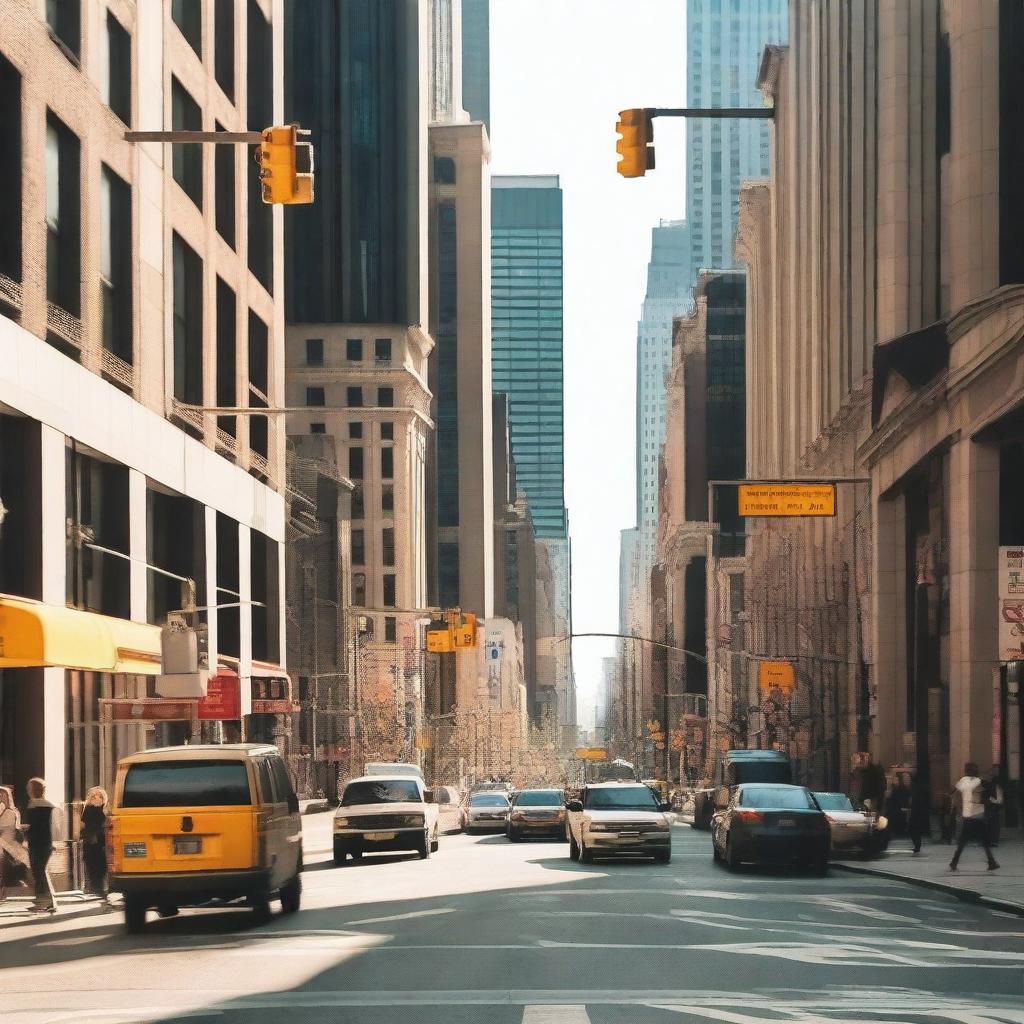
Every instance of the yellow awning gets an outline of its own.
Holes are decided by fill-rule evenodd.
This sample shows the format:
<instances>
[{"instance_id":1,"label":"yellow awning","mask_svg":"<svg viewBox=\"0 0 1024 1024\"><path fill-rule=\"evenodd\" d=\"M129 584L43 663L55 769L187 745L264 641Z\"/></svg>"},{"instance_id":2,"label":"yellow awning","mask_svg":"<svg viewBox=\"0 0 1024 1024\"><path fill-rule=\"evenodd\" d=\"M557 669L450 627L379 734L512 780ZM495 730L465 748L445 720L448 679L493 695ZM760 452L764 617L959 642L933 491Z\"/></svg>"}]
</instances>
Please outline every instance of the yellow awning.
<instances>
[{"instance_id":1,"label":"yellow awning","mask_svg":"<svg viewBox=\"0 0 1024 1024\"><path fill-rule=\"evenodd\" d=\"M150 625L47 604L16 596L0 595L0 668L60 667L100 672L157 675L161 665L160 628Z\"/></svg>"}]
</instances>

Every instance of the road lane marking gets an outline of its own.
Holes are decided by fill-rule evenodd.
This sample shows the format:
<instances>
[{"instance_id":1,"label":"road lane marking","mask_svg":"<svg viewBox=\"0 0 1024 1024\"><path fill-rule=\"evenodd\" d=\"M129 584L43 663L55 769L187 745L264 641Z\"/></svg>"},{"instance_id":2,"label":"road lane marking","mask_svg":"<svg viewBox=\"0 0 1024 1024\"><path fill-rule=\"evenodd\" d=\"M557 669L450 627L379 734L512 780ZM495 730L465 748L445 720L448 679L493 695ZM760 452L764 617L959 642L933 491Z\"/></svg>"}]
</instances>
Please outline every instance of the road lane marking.
<instances>
[{"instance_id":1,"label":"road lane marking","mask_svg":"<svg viewBox=\"0 0 1024 1024\"><path fill-rule=\"evenodd\" d=\"M346 926L362 925L395 922L448 914L457 912L454 908L439 908L420 911L415 911L402 914L363 919L345 922Z\"/></svg>"},{"instance_id":2,"label":"road lane marking","mask_svg":"<svg viewBox=\"0 0 1024 1024\"><path fill-rule=\"evenodd\" d=\"M590 1024L590 1018L584 1004L546 1004L544 1005L529 1005L524 1008L522 1024Z\"/></svg>"}]
</instances>

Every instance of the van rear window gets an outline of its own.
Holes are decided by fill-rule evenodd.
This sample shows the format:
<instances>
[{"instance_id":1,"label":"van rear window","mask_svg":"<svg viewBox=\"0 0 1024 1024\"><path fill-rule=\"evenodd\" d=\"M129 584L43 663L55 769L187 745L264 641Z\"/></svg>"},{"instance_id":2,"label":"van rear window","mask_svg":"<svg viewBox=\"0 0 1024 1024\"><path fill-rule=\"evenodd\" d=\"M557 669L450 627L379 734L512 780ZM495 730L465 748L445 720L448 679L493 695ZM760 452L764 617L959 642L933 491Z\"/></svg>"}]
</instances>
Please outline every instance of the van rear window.
<instances>
[{"instance_id":1,"label":"van rear window","mask_svg":"<svg viewBox=\"0 0 1024 1024\"><path fill-rule=\"evenodd\" d=\"M237 761L212 760L208 761L182 761L158 763L143 763L130 766L125 778L121 802L123 808L186 807L207 806L234 806L251 804L250 786L245 764Z\"/></svg>"}]
</instances>

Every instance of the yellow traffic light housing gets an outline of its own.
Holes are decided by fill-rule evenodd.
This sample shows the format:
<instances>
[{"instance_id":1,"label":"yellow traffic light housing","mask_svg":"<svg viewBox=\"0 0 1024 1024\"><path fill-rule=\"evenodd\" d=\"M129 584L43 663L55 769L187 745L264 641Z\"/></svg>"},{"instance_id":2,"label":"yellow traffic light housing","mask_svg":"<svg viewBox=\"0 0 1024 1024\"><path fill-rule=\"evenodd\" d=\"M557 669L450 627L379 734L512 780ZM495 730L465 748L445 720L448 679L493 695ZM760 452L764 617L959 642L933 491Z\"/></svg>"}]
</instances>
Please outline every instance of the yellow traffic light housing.
<instances>
[{"instance_id":1,"label":"yellow traffic light housing","mask_svg":"<svg viewBox=\"0 0 1024 1024\"><path fill-rule=\"evenodd\" d=\"M254 155L260 167L263 202L269 204L307 204L313 202L313 153L311 143L298 142L298 136L310 134L294 125L268 127L262 133L262 140Z\"/></svg>"},{"instance_id":2,"label":"yellow traffic light housing","mask_svg":"<svg viewBox=\"0 0 1024 1024\"><path fill-rule=\"evenodd\" d=\"M458 649L471 648L477 646L477 618L475 614L471 613L466 613L464 623L453 630L454 647Z\"/></svg>"},{"instance_id":3,"label":"yellow traffic light housing","mask_svg":"<svg viewBox=\"0 0 1024 1024\"><path fill-rule=\"evenodd\" d=\"M621 112L615 130L621 136L616 143L616 150L619 155L617 170L620 175L628 178L639 177L655 167L655 154L653 144L653 131L651 118L647 108L632 108Z\"/></svg>"}]
</instances>

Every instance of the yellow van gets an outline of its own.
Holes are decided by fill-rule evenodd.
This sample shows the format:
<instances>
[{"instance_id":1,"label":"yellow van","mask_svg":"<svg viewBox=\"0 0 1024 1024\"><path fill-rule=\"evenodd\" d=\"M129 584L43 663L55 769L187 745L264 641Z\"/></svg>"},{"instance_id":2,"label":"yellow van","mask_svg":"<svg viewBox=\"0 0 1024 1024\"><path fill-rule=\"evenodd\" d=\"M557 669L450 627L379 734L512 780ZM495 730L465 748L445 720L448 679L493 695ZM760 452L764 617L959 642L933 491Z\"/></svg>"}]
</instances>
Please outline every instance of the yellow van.
<instances>
[{"instance_id":1,"label":"yellow van","mask_svg":"<svg viewBox=\"0 0 1024 1024\"><path fill-rule=\"evenodd\" d=\"M134 754L119 761L113 797L109 857L110 889L123 893L126 930L136 932L144 927L148 908L156 908L163 917L176 914L178 907L245 898L260 921L270 916L270 898L276 893L286 914L299 910L303 859L299 805L280 754L276 747L256 744L230 744L160 748Z\"/></svg>"}]
</instances>

